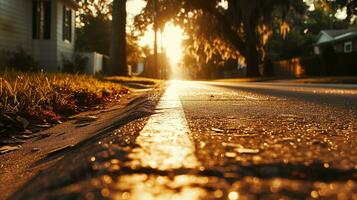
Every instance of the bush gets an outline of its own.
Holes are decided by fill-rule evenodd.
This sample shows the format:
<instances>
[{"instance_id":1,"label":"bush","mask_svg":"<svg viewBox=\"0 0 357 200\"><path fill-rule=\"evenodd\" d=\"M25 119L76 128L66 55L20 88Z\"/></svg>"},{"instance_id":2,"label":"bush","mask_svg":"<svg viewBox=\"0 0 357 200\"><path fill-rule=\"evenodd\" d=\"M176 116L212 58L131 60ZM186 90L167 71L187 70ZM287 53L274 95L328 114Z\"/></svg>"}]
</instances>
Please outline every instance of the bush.
<instances>
[{"instance_id":1,"label":"bush","mask_svg":"<svg viewBox=\"0 0 357 200\"><path fill-rule=\"evenodd\" d=\"M5 66L6 60L7 59L6 52L5 51L1 51L0 49L0 71L4 71L5 70Z\"/></svg>"},{"instance_id":2,"label":"bush","mask_svg":"<svg viewBox=\"0 0 357 200\"><path fill-rule=\"evenodd\" d=\"M39 65L30 54L27 53L24 49L20 48L16 51L4 51L0 52L0 69L2 70L7 69L11 69L19 71L38 71L39 69Z\"/></svg>"},{"instance_id":3,"label":"bush","mask_svg":"<svg viewBox=\"0 0 357 200\"><path fill-rule=\"evenodd\" d=\"M63 70L61 71L68 73L83 73L85 72L85 68L87 64L88 60L87 58L81 55L77 54L76 54L70 59L62 55L63 61Z\"/></svg>"}]
</instances>

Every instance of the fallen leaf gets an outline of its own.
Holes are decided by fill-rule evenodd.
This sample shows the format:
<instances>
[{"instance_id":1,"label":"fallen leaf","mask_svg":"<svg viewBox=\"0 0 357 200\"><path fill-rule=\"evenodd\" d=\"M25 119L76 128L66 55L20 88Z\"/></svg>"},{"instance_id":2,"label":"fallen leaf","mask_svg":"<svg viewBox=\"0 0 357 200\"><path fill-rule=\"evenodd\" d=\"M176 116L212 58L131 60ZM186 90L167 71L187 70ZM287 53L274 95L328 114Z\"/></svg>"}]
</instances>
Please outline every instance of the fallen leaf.
<instances>
[{"instance_id":1,"label":"fallen leaf","mask_svg":"<svg viewBox=\"0 0 357 200\"><path fill-rule=\"evenodd\" d=\"M21 148L21 145L17 145L19 146L6 146L0 147L0 154L2 154L12 151L17 150Z\"/></svg>"}]
</instances>

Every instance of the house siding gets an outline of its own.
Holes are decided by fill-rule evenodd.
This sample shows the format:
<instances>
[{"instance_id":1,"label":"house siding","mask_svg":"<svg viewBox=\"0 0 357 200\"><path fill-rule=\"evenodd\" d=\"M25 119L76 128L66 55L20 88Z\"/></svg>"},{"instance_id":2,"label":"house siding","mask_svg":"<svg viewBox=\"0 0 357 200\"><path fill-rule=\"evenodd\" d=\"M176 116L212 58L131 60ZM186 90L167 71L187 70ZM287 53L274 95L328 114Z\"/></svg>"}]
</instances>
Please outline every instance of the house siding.
<instances>
[{"instance_id":1,"label":"house siding","mask_svg":"<svg viewBox=\"0 0 357 200\"><path fill-rule=\"evenodd\" d=\"M56 37L57 39L56 30L56 23L57 13L56 11L57 5L56 1L51 0L51 35L50 40L33 40L32 46L33 54L34 58L39 62L41 68L42 68L50 72L53 72L58 71L57 61L58 62L57 58ZM30 30L30 34L32 33Z\"/></svg>"},{"instance_id":2,"label":"house siding","mask_svg":"<svg viewBox=\"0 0 357 200\"><path fill-rule=\"evenodd\" d=\"M61 69L63 69L63 62L64 58L70 60L72 60L75 48L74 44L75 42L75 12L76 11L72 10L72 41L64 41L63 38L63 14L64 4L62 1L58 1L57 6L57 14L58 12L57 19L57 55L58 63Z\"/></svg>"},{"instance_id":3,"label":"house siding","mask_svg":"<svg viewBox=\"0 0 357 200\"><path fill-rule=\"evenodd\" d=\"M69 59L71 58L74 52L75 30L75 11L72 9L72 40L70 43L63 40L63 8L64 4L63 0L47 0L51 2L51 35L50 40L34 40L32 37L32 0L0 0L0 50L14 51L21 47L32 55L36 61L40 64L40 67L48 71L52 72L61 70L63 67L63 55Z\"/></svg>"},{"instance_id":4,"label":"house siding","mask_svg":"<svg viewBox=\"0 0 357 200\"><path fill-rule=\"evenodd\" d=\"M344 47L345 43L350 42L352 42L352 51L357 51L357 39L353 39L355 38L351 39L341 40L337 42L333 45L335 53L344 53Z\"/></svg>"},{"instance_id":5,"label":"house siding","mask_svg":"<svg viewBox=\"0 0 357 200\"><path fill-rule=\"evenodd\" d=\"M0 0L0 49L3 49L13 51L19 48L23 48L25 50L30 52L32 47L32 39L31 35L32 25L31 21L32 17L32 1L26 0Z\"/></svg>"}]
</instances>

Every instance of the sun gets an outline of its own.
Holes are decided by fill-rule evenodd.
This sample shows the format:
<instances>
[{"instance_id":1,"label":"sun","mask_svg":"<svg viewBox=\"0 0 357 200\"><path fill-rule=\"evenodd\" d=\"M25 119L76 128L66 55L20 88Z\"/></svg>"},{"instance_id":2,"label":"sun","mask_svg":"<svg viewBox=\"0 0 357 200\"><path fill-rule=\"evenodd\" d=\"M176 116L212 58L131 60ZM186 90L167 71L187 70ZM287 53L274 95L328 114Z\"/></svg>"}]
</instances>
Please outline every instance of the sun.
<instances>
[{"instance_id":1,"label":"sun","mask_svg":"<svg viewBox=\"0 0 357 200\"><path fill-rule=\"evenodd\" d=\"M183 30L183 29L178 26L173 24L172 22L168 22L163 29L163 31L158 33L158 49L159 53L165 52L171 64L177 64L181 61L183 52L182 43L185 38L185 34ZM148 29L143 37L140 39L139 44L141 46L148 46L152 49L153 49L154 39L154 33L152 29L152 27L148 27Z\"/></svg>"},{"instance_id":2,"label":"sun","mask_svg":"<svg viewBox=\"0 0 357 200\"><path fill-rule=\"evenodd\" d=\"M172 23L167 23L165 26L163 33L163 44L165 48L167 57L169 58L171 62L175 63L179 63L181 61L183 52L182 43L184 39L184 31L178 26L176 26Z\"/></svg>"},{"instance_id":3,"label":"sun","mask_svg":"<svg viewBox=\"0 0 357 200\"><path fill-rule=\"evenodd\" d=\"M176 64L180 62L182 58L182 43L185 38L185 34L182 28L176 25L171 22L167 22L164 27L162 32L158 32L158 50L160 54L163 50L165 52L170 62ZM147 2L143 0L131 0L127 2L128 22L131 26L135 15L139 14L142 9L146 6ZM144 36L140 38L139 43L140 46L149 46L151 50L153 50L154 38L154 34L153 27L149 26Z\"/></svg>"}]
</instances>

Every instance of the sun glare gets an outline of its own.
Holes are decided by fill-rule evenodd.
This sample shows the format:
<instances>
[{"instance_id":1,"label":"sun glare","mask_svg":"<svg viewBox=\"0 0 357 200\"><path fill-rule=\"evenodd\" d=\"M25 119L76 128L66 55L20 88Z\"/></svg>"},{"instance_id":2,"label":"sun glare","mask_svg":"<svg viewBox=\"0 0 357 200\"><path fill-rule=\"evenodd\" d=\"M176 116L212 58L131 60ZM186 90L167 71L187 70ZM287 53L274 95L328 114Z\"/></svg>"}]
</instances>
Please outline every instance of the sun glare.
<instances>
[{"instance_id":1,"label":"sun glare","mask_svg":"<svg viewBox=\"0 0 357 200\"><path fill-rule=\"evenodd\" d=\"M166 55L170 63L172 71L176 78L182 73L178 66L182 59L183 52L182 43L186 36L182 28L176 25L171 22L167 22L162 32L158 32L158 52L160 53L164 52ZM142 9L146 6L146 1L142 0L132 0L127 2L128 22L129 26L132 25L133 21L135 15L139 14ZM149 26L146 31L143 37L140 38L139 42L139 46L147 46L151 49L151 53L153 53L154 41L154 35L153 26Z\"/></svg>"},{"instance_id":2,"label":"sun glare","mask_svg":"<svg viewBox=\"0 0 357 200\"><path fill-rule=\"evenodd\" d=\"M184 39L184 31L178 26L173 25L175 24L169 23L168 24L167 23L163 32L163 43L165 47L167 56L172 62L177 63L181 61L182 55L182 43Z\"/></svg>"},{"instance_id":3,"label":"sun glare","mask_svg":"<svg viewBox=\"0 0 357 200\"><path fill-rule=\"evenodd\" d=\"M158 33L158 51L160 52L164 51L172 64L176 64L180 62L182 57L182 43L184 39L184 31L178 26L177 26L170 22L166 24L163 31ZM152 49L153 49L154 39L154 32L150 26L147 31L143 37L141 39L139 43L142 46L148 46Z\"/></svg>"}]
</instances>

